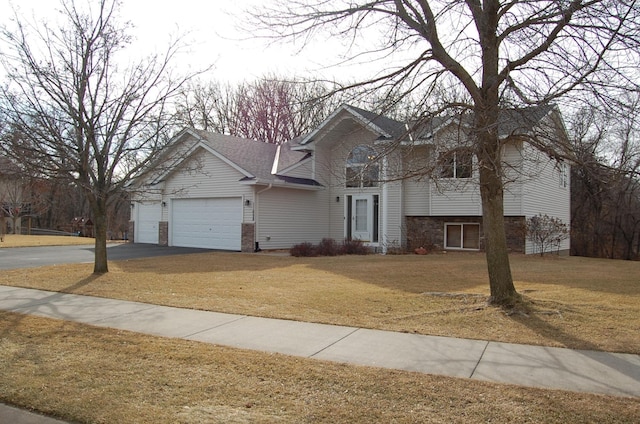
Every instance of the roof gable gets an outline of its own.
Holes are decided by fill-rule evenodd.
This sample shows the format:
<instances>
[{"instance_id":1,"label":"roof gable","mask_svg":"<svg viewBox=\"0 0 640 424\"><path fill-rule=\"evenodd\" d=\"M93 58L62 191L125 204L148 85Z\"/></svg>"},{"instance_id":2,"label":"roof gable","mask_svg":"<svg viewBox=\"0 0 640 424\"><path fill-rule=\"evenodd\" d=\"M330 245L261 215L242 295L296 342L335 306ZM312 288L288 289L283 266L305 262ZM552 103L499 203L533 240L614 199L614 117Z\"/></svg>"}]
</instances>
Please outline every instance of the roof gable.
<instances>
[{"instance_id":1,"label":"roof gable","mask_svg":"<svg viewBox=\"0 0 640 424\"><path fill-rule=\"evenodd\" d=\"M241 171L245 176L258 178L267 176L271 174L271 170L278 146L273 144L232 136L220 134L199 130L192 130L197 135L203 144L213 153L220 156L224 160Z\"/></svg>"},{"instance_id":2,"label":"roof gable","mask_svg":"<svg viewBox=\"0 0 640 424\"><path fill-rule=\"evenodd\" d=\"M344 104L331 114L313 131L300 140L298 149L316 140L318 136L325 132L329 131L347 117L382 138L388 139L399 138L407 132L407 128L405 124L382 115L378 114L346 104Z\"/></svg>"},{"instance_id":3,"label":"roof gable","mask_svg":"<svg viewBox=\"0 0 640 424\"><path fill-rule=\"evenodd\" d=\"M291 186L320 186L315 180L300 178L294 179L280 174L284 169L293 167L310 155L306 152L293 151L290 144L277 145L243 138L188 128L183 130L174 137L170 143L174 151L179 151L182 147L182 153L178 153L170 166L165 167L165 171L153 178L152 185L164 180L197 152L201 149L213 155L243 175L239 182L246 184L279 184Z\"/></svg>"}]
</instances>

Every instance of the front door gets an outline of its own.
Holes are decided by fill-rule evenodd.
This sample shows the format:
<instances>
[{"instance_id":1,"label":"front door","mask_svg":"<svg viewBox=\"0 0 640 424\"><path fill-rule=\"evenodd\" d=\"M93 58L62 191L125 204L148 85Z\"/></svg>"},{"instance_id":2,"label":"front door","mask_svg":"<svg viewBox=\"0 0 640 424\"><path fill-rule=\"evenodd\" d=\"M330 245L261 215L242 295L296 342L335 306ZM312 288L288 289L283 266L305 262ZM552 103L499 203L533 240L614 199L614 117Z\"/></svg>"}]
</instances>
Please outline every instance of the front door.
<instances>
[{"instance_id":1,"label":"front door","mask_svg":"<svg viewBox=\"0 0 640 424\"><path fill-rule=\"evenodd\" d=\"M353 195L346 198L348 199L347 210L346 235L348 239L358 239L364 242L377 242L377 210L378 206L377 203L378 195Z\"/></svg>"}]
</instances>

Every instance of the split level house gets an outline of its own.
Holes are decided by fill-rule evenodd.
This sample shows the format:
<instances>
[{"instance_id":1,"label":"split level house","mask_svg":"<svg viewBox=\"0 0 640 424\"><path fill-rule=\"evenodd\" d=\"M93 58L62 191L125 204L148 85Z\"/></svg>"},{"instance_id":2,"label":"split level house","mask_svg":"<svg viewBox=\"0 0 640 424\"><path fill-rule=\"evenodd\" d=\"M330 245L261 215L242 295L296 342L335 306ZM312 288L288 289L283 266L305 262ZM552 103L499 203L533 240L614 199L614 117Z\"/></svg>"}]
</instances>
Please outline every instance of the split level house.
<instances>
[{"instance_id":1,"label":"split level house","mask_svg":"<svg viewBox=\"0 0 640 424\"><path fill-rule=\"evenodd\" d=\"M132 185L131 228L133 242L239 251L286 249L303 242L319 243L324 237L336 240L359 239L375 251L384 253L391 248L426 248L478 251L484 248L481 204L476 159L465 146L469 139L468 121L459 117L440 118L418 128L353 106L343 105L335 111L311 133L281 145L271 144L187 128L174 137L163 158ZM543 127L545 134L560 138L566 137L558 109L553 106L542 106L519 111L507 111L501 115L498 131L503 143L503 159L505 171L504 210L509 249L514 252L532 253L534 248L527 240L523 228L527 218L543 213L561 219L568 227L570 219L570 189L568 164L554 159L534 146L532 133ZM560 246L560 251L569 251L569 239Z\"/></svg>"}]
</instances>

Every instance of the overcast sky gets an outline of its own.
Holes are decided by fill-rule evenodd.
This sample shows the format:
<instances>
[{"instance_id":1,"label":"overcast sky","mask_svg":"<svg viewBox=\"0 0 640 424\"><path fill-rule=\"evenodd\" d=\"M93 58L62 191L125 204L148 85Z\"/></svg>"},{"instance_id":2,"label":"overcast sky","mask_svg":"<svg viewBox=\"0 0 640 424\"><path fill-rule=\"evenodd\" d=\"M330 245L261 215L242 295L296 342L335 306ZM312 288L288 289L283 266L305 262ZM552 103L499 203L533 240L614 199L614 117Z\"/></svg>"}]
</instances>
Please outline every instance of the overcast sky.
<instances>
[{"instance_id":1,"label":"overcast sky","mask_svg":"<svg viewBox=\"0 0 640 424\"><path fill-rule=\"evenodd\" d=\"M335 78L339 80L351 79L358 67L326 67L341 61L335 53L342 48L337 40L318 39L303 49L289 43L280 43L254 38L245 32L239 30L246 17L245 11L257 4L264 4L270 0L233 0L225 1L215 0L124 0L121 15L135 25L136 54L145 55L156 49L162 51L167 45L170 34L187 34L186 38L191 46L190 53L184 56L182 66L187 63L197 69L211 64L215 65L210 78L225 82L239 82L272 73L282 76L297 76ZM17 8L21 15L40 20L52 16L56 16L55 9L60 7L57 0L0 0L0 22L5 23L12 15L12 7Z\"/></svg>"}]
</instances>

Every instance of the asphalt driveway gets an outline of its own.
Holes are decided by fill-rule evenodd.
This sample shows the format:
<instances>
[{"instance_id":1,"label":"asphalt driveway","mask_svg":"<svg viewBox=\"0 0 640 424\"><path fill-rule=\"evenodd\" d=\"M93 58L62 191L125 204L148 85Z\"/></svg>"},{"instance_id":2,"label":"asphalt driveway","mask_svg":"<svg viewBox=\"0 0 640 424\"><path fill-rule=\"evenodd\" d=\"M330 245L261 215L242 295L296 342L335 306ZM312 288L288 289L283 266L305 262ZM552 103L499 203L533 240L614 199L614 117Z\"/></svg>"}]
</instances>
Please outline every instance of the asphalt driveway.
<instances>
[{"instance_id":1,"label":"asphalt driveway","mask_svg":"<svg viewBox=\"0 0 640 424\"><path fill-rule=\"evenodd\" d=\"M49 265L76 263L94 263L94 249L92 245L82 245L80 246L61 246L41 247L7 248L0 249L0 269L7 269L30 268ZM108 244L108 260L121 260L141 258L206 252L211 250L203 249L176 247L163 247L151 244L116 243L118 244Z\"/></svg>"}]
</instances>

